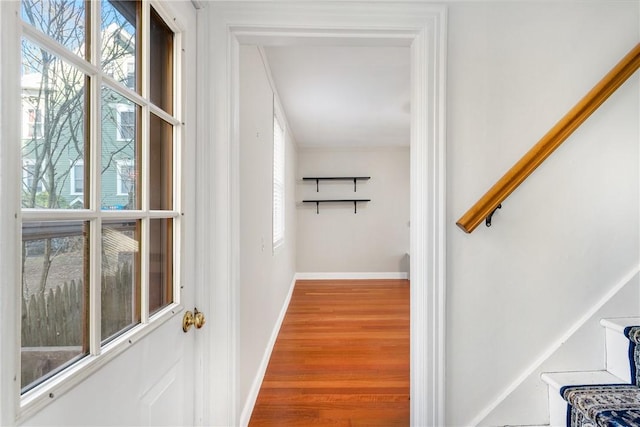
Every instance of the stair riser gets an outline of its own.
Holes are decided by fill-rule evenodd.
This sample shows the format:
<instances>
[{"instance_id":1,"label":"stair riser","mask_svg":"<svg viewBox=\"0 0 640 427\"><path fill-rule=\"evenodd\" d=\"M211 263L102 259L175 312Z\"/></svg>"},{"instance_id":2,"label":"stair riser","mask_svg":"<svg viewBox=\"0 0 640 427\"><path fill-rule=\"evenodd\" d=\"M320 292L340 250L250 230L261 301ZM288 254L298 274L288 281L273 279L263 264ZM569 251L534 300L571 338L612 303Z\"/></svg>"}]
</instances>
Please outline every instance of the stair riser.
<instances>
[{"instance_id":1,"label":"stair riser","mask_svg":"<svg viewBox=\"0 0 640 427\"><path fill-rule=\"evenodd\" d=\"M550 422L550 426L557 427L566 426L567 410L567 402L562 398L557 390L551 387L548 387L549 391L549 402Z\"/></svg>"},{"instance_id":2,"label":"stair riser","mask_svg":"<svg viewBox=\"0 0 640 427\"><path fill-rule=\"evenodd\" d=\"M613 374L627 382L631 382L631 373L629 357L629 340L622 334L616 331L610 329L606 329L605 340L606 338L606 369Z\"/></svg>"}]
</instances>

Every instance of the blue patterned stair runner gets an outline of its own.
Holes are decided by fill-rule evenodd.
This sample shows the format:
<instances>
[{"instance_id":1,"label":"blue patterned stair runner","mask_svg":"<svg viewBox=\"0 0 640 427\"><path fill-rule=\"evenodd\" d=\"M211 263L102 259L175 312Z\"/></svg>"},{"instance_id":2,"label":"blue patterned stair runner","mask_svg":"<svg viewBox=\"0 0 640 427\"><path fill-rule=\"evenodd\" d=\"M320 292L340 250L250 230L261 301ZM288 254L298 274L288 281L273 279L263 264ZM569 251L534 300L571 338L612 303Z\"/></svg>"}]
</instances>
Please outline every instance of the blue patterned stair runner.
<instances>
[{"instance_id":1,"label":"blue patterned stair runner","mask_svg":"<svg viewBox=\"0 0 640 427\"><path fill-rule=\"evenodd\" d=\"M640 346L638 345L640 342L640 326L629 326L624 329L624 334L629 340L629 348L628 352L630 365L631 379L630 378L631 384L640 385L640 368L639 370L640 362Z\"/></svg>"},{"instance_id":2,"label":"blue patterned stair runner","mask_svg":"<svg viewBox=\"0 0 640 427\"><path fill-rule=\"evenodd\" d=\"M567 426L572 427L640 427L640 387L629 384L607 384L605 385L588 385L566 386L560 389L560 394L568 402L567 419Z\"/></svg>"},{"instance_id":3,"label":"blue patterned stair runner","mask_svg":"<svg viewBox=\"0 0 640 427\"><path fill-rule=\"evenodd\" d=\"M567 427L640 427L640 326L629 326L624 329L624 334L629 340L628 352L630 367L630 384L578 385L562 387L559 394L568 402L567 417Z\"/></svg>"}]
</instances>

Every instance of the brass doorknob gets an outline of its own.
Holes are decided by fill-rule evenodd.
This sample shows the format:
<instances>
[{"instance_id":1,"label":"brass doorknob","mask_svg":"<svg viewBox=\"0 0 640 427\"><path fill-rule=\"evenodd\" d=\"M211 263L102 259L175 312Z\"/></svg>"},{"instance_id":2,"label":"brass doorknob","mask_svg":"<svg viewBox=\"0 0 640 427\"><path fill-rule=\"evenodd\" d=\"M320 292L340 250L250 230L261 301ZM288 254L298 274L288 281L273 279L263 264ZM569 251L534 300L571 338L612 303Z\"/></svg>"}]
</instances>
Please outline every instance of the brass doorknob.
<instances>
[{"instance_id":1,"label":"brass doorknob","mask_svg":"<svg viewBox=\"0 0 640 427\"><path fill-rule=\"evenodd\" d=\"M186 332L193 326L199 329L203 327L206 321L204 314L200 312L195 307L194 312L186 311L183 317L183 321L182 323L183 327L183 331Z\"/></svg>"}]
</instances>

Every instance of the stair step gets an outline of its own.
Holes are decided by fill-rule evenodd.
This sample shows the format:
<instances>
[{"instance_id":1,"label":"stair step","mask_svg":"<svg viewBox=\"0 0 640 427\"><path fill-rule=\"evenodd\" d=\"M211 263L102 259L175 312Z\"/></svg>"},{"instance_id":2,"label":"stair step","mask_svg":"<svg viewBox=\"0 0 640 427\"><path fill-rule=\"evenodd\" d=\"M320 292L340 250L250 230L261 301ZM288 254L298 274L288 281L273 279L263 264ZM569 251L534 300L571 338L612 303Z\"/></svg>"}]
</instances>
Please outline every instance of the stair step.
<instances>
[{"instance_id":1,"label":"stair step","mask_svg":"<svg viewBox=\"0 0 640 427\"><path fill-rule=\"evenodd\" d=\"M541 379L548 384L550 421L550 426L566 426L567 402L560 396L560 388L564 386L571 385L604 384L615 384L628 382L609 372L604 370L598 371L555 372L551 373L542 373Z\"/></svg>"},{"instance_id":2,"label":"stair step","mask_svg":"<svg viewBox=\"0 0 640 427\"><path fill-rule=\"evenodd\" d=\"M550 386L559 392L561 387L569 385L592 384L607 384L624 383L625 381L610 372L603 370L598 370L594 371L580 371L558 372L549 372L541 374L541 379Z\"/></svg>"},{"instance_id":3,"label":"stair step","mask_svg":"<svg viewBox=\"0 0 640 427\"><path fill-rule=\"evenodd\" d=\"M640 426L640 388L631 384L615 384L611 385L579 385L562 388L563 397L571 407L571 425L588 426Z\"/></svg>"},{"instance_id":4,"label":"stair step","mask_svg":"<svg viewBox=\"0 0 640 427\"><path fill-rule=\"evenodd\" d=\"M625 328L629 326L636 326L640 325L640 317L623 317L615 318L601 319L600 324L606 328L605 336L606 344L606 369L622 379L626 382L632 382L632 375L629 357L629 340L624 334Z\"/></svg>"},{"instance_id":5,"label":"stair step","mask_svg":"<svg viewBox=\"0 0 640 427\"><path fill-rule=\"evenodd\" d=\"M605 327L613 330L623 334L625 328L629 326L640 326L640 316L634 316L632 317L608 318L601 319L600 324Z\"/></svg>"}]
</instances>

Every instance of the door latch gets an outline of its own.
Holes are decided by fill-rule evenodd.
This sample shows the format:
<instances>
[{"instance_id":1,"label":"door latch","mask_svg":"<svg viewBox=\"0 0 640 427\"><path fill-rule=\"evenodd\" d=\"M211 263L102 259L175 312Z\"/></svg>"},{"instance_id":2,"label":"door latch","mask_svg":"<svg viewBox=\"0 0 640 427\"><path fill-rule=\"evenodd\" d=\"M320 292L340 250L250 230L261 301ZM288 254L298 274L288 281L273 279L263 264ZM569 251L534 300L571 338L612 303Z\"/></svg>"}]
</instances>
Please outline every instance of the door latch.
<instances>
[{"instance_id":1,"label":"door latch","mask_svg":"<svg viewBox=\"0 0 640 427\"><path fill-rule=\"evenodd\" d=\"M194 312L186 311L183 317L183 323L182 321L183 331L186 333L193 325L197 329L202 328L206 322L205 315L196 308L194 308Z\"/></svg>"}]
</instances>

